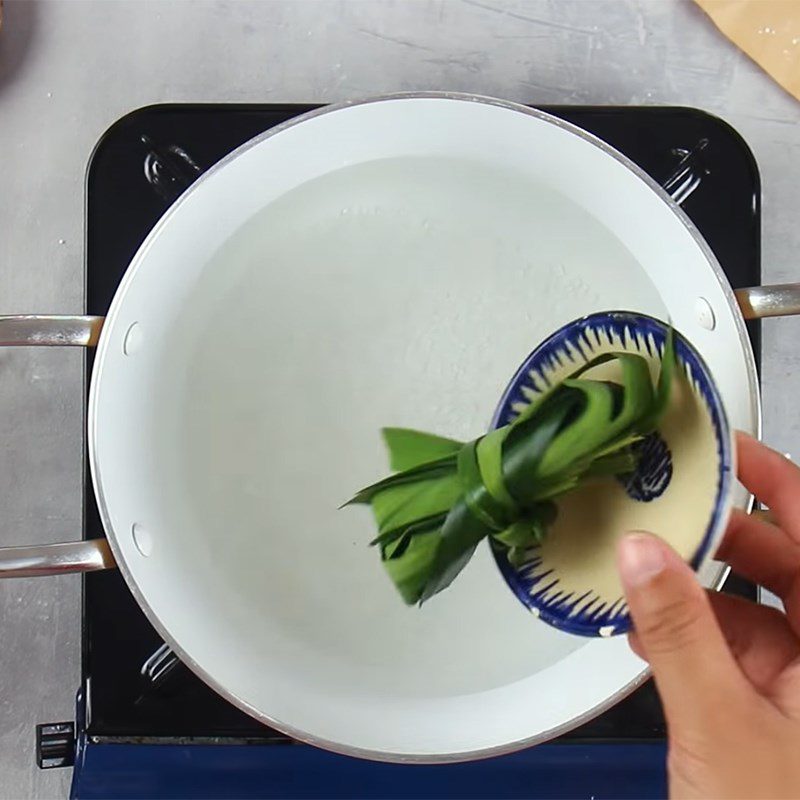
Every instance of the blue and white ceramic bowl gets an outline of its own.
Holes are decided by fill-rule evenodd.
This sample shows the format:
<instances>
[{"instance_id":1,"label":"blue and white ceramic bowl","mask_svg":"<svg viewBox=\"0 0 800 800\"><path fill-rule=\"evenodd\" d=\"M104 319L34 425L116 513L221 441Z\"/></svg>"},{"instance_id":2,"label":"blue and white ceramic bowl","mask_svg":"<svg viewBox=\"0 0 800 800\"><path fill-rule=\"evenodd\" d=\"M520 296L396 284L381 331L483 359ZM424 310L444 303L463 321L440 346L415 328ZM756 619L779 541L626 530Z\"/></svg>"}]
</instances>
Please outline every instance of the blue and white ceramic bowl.
<instances>
[{"instance_id":1,"label":"blue and white ceramic bowl","mask_svg":"<svg viewBox=\"0 0 800 800\"><path fill-rule=\"evenodd\" d=\"M676 332L675 342L678 365L670 402L658 431L640 445L645 449L639 469L630 480L599 479L560 498L557 518L544 542L528 551L526 560L520 568L509 564L504 546L493 542L493 553L505 579L520 601L545 622L571 633L589 636L609 636L630 630L630 620L615 565L616 542L628 530L650 530L666 540L697 570L706 563L715 551L729 516L734 454L732 435L719 392L704 361L690 344ZM504 392L493 419L493 428L507 424L545 388L558 382L600 354L617 351L637 352L649 359L654 377L659 371L668 326L652 317L626 312L604 312L579 319L558 330L529 355ZM586 376L613 379L620 365L610 361L587 372Z\"/></svg>"}]
</instances>

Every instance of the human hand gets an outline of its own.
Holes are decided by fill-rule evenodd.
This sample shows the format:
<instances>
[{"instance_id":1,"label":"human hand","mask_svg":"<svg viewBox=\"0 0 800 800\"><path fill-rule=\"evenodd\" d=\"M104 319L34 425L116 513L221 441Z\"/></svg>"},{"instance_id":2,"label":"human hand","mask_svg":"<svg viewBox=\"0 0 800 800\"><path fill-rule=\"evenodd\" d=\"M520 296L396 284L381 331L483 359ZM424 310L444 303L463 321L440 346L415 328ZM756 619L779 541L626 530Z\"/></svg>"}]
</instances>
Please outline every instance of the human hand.
<instances>
[{"instance_id":1,"label":"human hand","mask_svg":"<svg viewBox=\"0 0 800 800\"><path fill-rule=\"evenodd\" d=\"M664 706L669 738L668 773L671 798L800 798L800 469L787 459L742 433L737 441L740 481L771 509L774 525L735 510L717 557L731 565L736 572L781 597L787 614L735 597L703 590L690 567L666 544L653 535L633 533L623 538L618 551L618 566L636 631L628 636L633 650L650 664Z\"/></svg>"}]
</instances>

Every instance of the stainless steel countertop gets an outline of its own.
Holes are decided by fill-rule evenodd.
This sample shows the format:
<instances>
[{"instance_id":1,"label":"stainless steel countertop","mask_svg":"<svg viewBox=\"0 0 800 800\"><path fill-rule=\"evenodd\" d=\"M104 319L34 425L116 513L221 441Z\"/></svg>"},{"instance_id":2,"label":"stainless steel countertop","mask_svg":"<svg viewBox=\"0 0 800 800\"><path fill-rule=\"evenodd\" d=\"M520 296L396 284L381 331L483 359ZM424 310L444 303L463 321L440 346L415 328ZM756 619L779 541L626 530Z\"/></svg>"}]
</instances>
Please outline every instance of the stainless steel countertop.
<instances>
[{"instance_id":1,"label":"stainless steel countertop","mask_svg":"<svg viewBox=\"0 0 800 800\"><path fill-rule=\"evenodd\" d=\"M111 2L6 0L4 25L0 33L0 313L66 313L83 311L83 199L85 167L95 142L112 122L135 107L166 101L326 102L397 90L444 89L488 94L528 103L682 104L700 107L723 117L741 131L755 152L763 177L764 281L800 280L800 226L796 222L800 179L800 106L721 36L690 0L519 0L263 0L259 2ZM0 544L28 544L73 538L80 533L82 433L81 356L74 352L21 350L0 352ZM0 797L58 797L68 792L69 770L39 772L34 765L34 723L72 719L79 669L79 581L78 577L0 581ZM764 409L766 441L783 450L800 454L800 319L781 319L764 324Z\"/></svg>"}]
</instances>

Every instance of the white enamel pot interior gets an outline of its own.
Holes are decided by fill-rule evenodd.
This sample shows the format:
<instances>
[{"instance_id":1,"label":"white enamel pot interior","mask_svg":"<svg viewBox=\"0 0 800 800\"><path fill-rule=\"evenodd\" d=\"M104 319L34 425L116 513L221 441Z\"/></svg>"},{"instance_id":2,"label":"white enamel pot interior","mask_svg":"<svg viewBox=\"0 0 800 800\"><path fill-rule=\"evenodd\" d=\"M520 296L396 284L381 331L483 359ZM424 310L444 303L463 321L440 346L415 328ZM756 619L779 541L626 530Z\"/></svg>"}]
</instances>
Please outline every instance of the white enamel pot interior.
<instances>
[{"instance_id":1,"label":"white enamel pot interior","mask_svg":"<svg viewBox=\"0 0 800 800\"><path fill-rule=\"evenodd\" d=\"M368 545L374 531L367 509L336 510L356 489L384 475L387 466L378 431L382 425L409 426L469 440L486 429L503 388L532 347L565 322L602 309L626 309L669 319L691 340L713 371L734 428L758 431L758 392L741 318L718 265L680 210L631 164L599 141L558 119L499 101L453 96L395 97L318 112L256 138L201 178L162 219L133 260L105 323L94 368L89 411L91 467L101 512L115 558L151 621L191 668L221 694L266 723L324 748L384 760L446 761L488 756L546 740L599 713L643 681L646 668L622 639L589 641L558 632L532 617L509 591L484 546L451 588L420 610L404 606ZM709 303L717 322L711 331L698 322L697 298ZM748 495L739 489L734 503L743 507Z\"/></svg>"}]
</instances>

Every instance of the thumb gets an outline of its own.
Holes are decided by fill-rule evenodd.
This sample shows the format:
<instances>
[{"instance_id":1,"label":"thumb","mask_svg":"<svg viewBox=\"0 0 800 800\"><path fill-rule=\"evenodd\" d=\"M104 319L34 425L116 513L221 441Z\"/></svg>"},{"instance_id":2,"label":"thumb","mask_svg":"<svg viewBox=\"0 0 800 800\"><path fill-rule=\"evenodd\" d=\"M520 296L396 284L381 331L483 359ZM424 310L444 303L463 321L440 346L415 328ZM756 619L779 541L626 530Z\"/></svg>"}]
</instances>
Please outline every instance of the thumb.
<instances>
[{"instance_id":1,"label":"thumb","mask_svg":"<svg viewBox=\"0 0 800 800\"><path fill-rule=\"evenodd\" d=\"M631 533L622 538L618 548L617 563L637 638L651 667L670 727L688 733L701 733L708 728L708 720L719 711L720 703L742 689L745 682L715 618L709 599L689 566L664 542L651 534Z\"/></svg>"}]
</instances>

